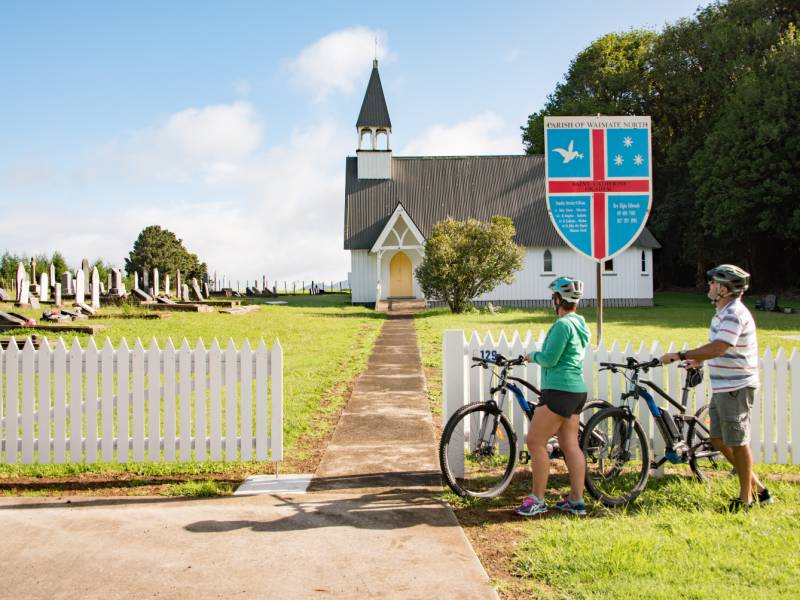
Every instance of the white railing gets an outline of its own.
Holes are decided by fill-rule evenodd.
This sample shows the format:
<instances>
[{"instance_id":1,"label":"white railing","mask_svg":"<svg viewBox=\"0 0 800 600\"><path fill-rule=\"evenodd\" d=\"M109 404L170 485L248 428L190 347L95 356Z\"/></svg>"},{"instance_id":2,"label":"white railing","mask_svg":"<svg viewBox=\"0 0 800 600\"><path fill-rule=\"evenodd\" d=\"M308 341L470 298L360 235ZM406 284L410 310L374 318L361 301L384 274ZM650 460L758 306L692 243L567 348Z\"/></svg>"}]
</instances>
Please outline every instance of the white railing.
<instances>
[{"instance_id":1,"label":"white railing","mask_svg":"<svg viewBox=\"0 0 800 600\"><path fill-rule=\"evenodd\" d=\"M213 460L269 460L276 462L283 459L283 351L277 339L270 350L262 340L254 350L246 340L239 350L231 339L224 351L215 339L208 350L200 339L193 349L185 339L178 350L169 339L162 350L154 338L146 350L138 338L132 350L124 339L116 350L108 339L99 351L92 338L84 350L76 338L69 350L61 338L51 347L45 339L37 350L29 338L21 351L13 341L0 355L0 462L15 464L82 462L183 462Z\"/></svg>"},{"instance_id":2,"label":"white railing","mask_svg":"<svg viewBox=\"0 0 800 600\"><path fill-rule=\"evenodd\" d=\"M761 383L753 406L751 445L755 462L786 464L800 464L800 354L794 349L789 357L781 347L774 355L769 347L759 360ZM539 349L546 333L542 331L536 339L529 330L521 336L515 331L510 339L503 332L497 340L488 334L482 338L474 331L467 340L463 330L447 330L443 338L443 410L443 424L464 403L487 399L490 386L489 371L480 368L470 369L470 357L485 352L497 351L507 357L514 357ZM590 398L601 398L617 404L624 389L624 380L621 374L613 374L607 371L598 372L599 362L624 362L624 357L633 356L640 362L685 348L673 344L664 349L657 341L647 348L643 343L636 349L629 343L623 348L616 341L610 348L588 349L584 365L584 377ZM674 363L666 367L651 370L647 376L678 402L681 398L681 388L685 372ZM650 439L656 458L663 455L663 441L659 435L654 436L654 422L641 401L636 408L639 420ZM519 440L524 440L527 432L527 420L516 402L510 398L505 409ZM691 390L689 401L690 411L695 412L710 401L711 392L707 375L701 384ZM540 367L531 363L513 369L513 373L539 387ZM660 407L667 404L664 399L655 398ZM464 459L455 454L450 458L456 462ZM524 390L527 398L532 393ZM670 412L677 412L670 406Z\"/></svg>"}]
</instances>

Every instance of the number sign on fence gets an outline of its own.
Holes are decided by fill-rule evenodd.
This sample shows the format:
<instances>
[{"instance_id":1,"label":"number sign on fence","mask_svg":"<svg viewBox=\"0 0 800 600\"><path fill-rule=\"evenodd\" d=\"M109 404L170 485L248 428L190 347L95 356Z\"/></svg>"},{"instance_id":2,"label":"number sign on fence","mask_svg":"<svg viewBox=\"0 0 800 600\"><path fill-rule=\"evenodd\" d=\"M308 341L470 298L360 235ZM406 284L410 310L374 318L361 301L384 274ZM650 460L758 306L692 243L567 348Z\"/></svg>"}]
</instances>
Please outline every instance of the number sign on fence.
<instances>
[{"instance_id":1,"label":"number sign on fence","mask_svg":"<svg viewBox=\"0 0 800 600\"><path fill-rule=\"evenodd\" d=\"M211 460L270 460L274 462L283 460L283 351L277 339L270 350L262 340L254 350L246 340L239 350L231 339L223 351L215 338L208 351L200 339L193 350L185 339L178 350L169 339L162 350L154 338L146 350L138 338L132 350L124 339L116 350L108 338L100 351L92 338L84 350L76 338L69 350L61 338L51 347L45 339L37 350L29 338L21 351L14 342L0 352L0 462L15 464L82 462L183 462Z\"/></svg>"},{"instance_id":2,"label":"number sign on fence","mask_svg":"<svg viewBox=\"0 0 800 600\"><path fill-rule=\"evenodd\" d=\"M800 464L800 354L795 349L788 358L782 347L774 355L768 347L759 361L761 382L753 408L751 446L755 462L787 464ZM480 368L470 369L472 356L484 356L494 351L508 357L515 357L539 349L544 339L544 331L535 339L529 330L522 338L516 331L510 339L503 332L497 340L488 334L482 338L474 331L467 340L462 330L447 330L443 339L443 424L463 404L487 399L491 385L488 371ZM618 405L620 394L626 389L623 375L598 370L600 362L624 362L624 357L633 356L640 362L685 348L673 344L664 349L657 341L648 347L643 343L636 349L629 343L623 348L616 342L609 348L587 349L583 375L591 398L600 398ZM650 371L648 377L679 402L685 371L674 364ZM663 441L659 435L654 436L654 425L650 414L640 402L635 410L657 458L664 454ZM524 440L527 432L527 420L513 399L509 397L505 409L519 440ZM701 384L690 391L689 409L694 413L710 401L711 391L707 375ZM514 367L513 374L539 386L541 368L533 362L525 366ZM453 461L463 460L463 456L452 456ZM526 398L533 394L524 388ZM655 398L662 407L666 402ZM677 412L669 405L670 412Z\"/></svg>"}]
</instances>

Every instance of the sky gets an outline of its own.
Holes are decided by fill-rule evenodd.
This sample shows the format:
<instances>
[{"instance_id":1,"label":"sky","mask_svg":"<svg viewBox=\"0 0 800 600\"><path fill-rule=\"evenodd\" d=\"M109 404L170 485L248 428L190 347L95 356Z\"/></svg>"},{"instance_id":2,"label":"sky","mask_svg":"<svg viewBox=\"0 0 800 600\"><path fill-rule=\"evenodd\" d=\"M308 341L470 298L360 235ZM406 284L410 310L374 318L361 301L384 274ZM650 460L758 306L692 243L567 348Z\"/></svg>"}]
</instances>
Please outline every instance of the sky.
<instances>
[{"instance_id":1,"label":"sky","mask_svg":"<svg viewBox=\"0 0 800 600\"><path fill-rule=\"evenodd\" d=\"M568 3L520 1L293 2L262 1L8 2L0 7L0 251L31 255L59 250L74 267L84 257L121 266L142 228L156 224L174 232L217 276L237 280L342 280L350 269L349 254L343 250L344 160L357 150L356 121L376 53L392 125L391 146L395 156L436 155L522 154L521 129L530 114L541 109L577 53L603 34L638 28L659 30L709 3L690 0L573 0Z\"/></svg>"}]
</instances>

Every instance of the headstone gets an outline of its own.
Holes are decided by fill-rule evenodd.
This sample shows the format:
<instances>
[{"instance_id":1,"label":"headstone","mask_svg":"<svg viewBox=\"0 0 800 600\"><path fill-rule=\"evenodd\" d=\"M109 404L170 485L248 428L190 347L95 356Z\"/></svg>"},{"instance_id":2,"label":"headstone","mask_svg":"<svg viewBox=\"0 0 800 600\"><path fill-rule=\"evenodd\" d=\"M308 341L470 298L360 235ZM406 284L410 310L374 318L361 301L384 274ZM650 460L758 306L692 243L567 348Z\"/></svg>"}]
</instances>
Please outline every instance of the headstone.
<instances>
[{"instance_id":1,"label":"headstone","mask_svg":"<svg viewBox=\"0 0 800 600\"><path fill-rule=\"evenodd\" d=\"M81 265L81 268L84 272L84 282L88 282L90 278L90 267L89 262L87 258L83 258Z\"/></svg>"},{"instance_id":2,"label":"headstone","mask_svg":"<svg viewBox=\"0 0 800 600\"><path fill-rule=\"evenodd\" d=\"M50 263L49 268L49 280L52 286L55 286L57 280L56 279L55 267L53 263Z\"/></svg>"},{"instance_id":3,"label":"headstone","mask_svg":"<svg viewBox=\"0 0 800 600\"><path fill-rule=\"evenodd\" d=\"M134 279L133 288L135 289L139 289L139 283L138 272L135 271L134 274Z\"/></svg>"},{"instance_id":4,"label":"headstone","mask_svg":"<svg viewBox=\"0 0 800 600\"><path fill-rule=\"evenodd\" d=\"M149 274L147 270L148 269L144 269L142 275L142 286L145 291L149 290L150 285Z\"/></svg>"},{"instance_id":5,"label":"headstone","mask_svg":"<svg viewBox=\"0 0 800 600\"><path fill-rule=\"evenodd\" d=\"M176 271L176 292L178 301L182 301L186 298L183 293L183 286L180 269Z\"/></svg>"},{"instance_id":6,"label":"headstone","mask_svg":"<svg viewBox=\"0 0 800 600\"><path fill-rule=\"evenodd\" d=\"M148 294L138 288L134 288L131 293L136 297L145 302L152 302L153 298Z\"/></svg>"},{"instance_id":7,"label":"headstone","mask_svg":"<svg viewBox=\"0 0 800 600\"><path fill-rule=\"evenodd\" d=\"M170 275L166 273L165 278L165 288L164 293L168 298L171 294L170 279Z\"/></svg>"},{"instance_id":8,"label":"headstone","mask_svg":"<svg viewBox=\"0 0 800 600\"><path fill-rule=\"evenodd\" d=\"M198 301L203 301L203 296L199 286L197 278L192 278L192 291L195 297L194 299Z\"/></svg>"},{"instance_id":9,"label":"headstone","mask_svg":"<svg viewBox=\"0 0 800 600\"><path fill-rule=\"evenodd\" d=\"M76 274L75 289L75 305L85 304L85 300L86 284L84 271L81 269L79 269Z\"/></svg>"},{"instance_id":10,"label":"headstone","mask_svg":"<svg viewBox=\"0 0 800 600\"><path fill-rule=\"evenodd\" d=\"M7 302L11 300L11 298L9 294L2 288L0 288L0 301Z\"/></svg>"},{"instance_id":11,"label":"headstone","mask_svg":"<svg viewBox=\"0 0 800 600\"><path fill-rule=\"evenodd\" d=\"M99 289L100 295L106 295L106 289L105 284L101 281L99 284Z\"/></svg>"},{"instance_id":12,"label":"headstone","mask_svg":"<svg viewBox=\"0 0 800 600\"><path fill-rule=\"evenodd\" d=\"M182 284L182 301L186 302L189 301L189 286L186 284Z\"/></svg>"},{"instance_id":13,"label":"headstone","mask_svg":"<svg viewBox=\"0 0 800 600\"><path fill-rule=\"evenodd\" d=\"M40 287L39 296L40 300L45 302L49 300L49 288L50 290L49 282L49 278L47 272L42 272L40 276Z\"/></svg>"},{"instance_id":14,"label":"headstone","mask_svg":"<svg viewBox=\"0 0 800 600\"><path fill-rule=\"evenodd\" d=\"M177 303L174 301L166 296L159 296L155 298L155 299L157 303L162 304L174 305Z\"/></svg>"},{"instance_id":15,"label":"headstone","mask_svg":"<svg viewBox=\"0 0 800 600\"><path fill-rule=\"evenodd\" d=\"M30 307L34 309L38 309L40 308L40 304L39 299L35 296L30 296L29 301Z\"/></svg>"},{"instance_id":16,"label":"headstone","mask_svg":"<svg viewBox=\"0 0 800 600\"><path fill-rule=\"evenodd\" d=\"M106 288L107 290L111 290L112 286L112 273L109 271L107 274L106 284ZM105 294L104 290L103 291Z\"/></svg>"},{"instance_id":17,"label":"headstone","mask_svg":"<svg viewBox=\"0 0 800 600\"><path fill-rule=\"evenodd\" d=\"M203 293L205 298L208 299L210 298L210 293L209 286L207 282L203 282Z\"/></svg>"},{"instance_id":18,"label":"headstone","mask_svg":"<svg viewBox=\"0 0 800 600\"><path fill-rule=\"evenodd\" d=\"M76 306L81 309L81 311L89 315L90 315L94 316L96 314L96 310L92 307L83 303L76 303Z\"/></svg>"},{"instance_id":19,"label":"headstone","mask_svg":"<svg viewBox=\"0 0 800 600\"><path fill-rule=\"evenodd\" d=\"M123 280L122 274L120 269L114 268L111 273L112 281L109 290L109 294L113 296L120 297L125 296L126 294L125 286Z\"/></svg>"},{"instance_id":20,"label":"headstone","mask_svg":"<svg viewBox=\"0 0 800 600\"><path fill-rule=\"evenodd\" d=\"M91 307L96 310L100 308L100 279L98 271L96 267L93 267L91 275Z\"/></svg>"},{"instance_id":21,"label":"headstone","mask_svg":"<svg viewBox=\"0 0 800 600\"><path fill-rule=\"evenodd\" d=\"M159 272L157 268L153 268L153 280L152 284L153 290L153 296L156 297L160 295L160 289Z\"/></svg>"},{"instance_id":22,"label":"headstone","mask_svg":"<svg viewBox=\"0 0 800 600\"><path fill-rule=\"evenodd\" d=\"M62 287L61 283L56 282L54 286L54 305L60 307L62 303Z\"/></svg>"},{"instance_id":23,"label":"headstone","mask_svg":"<svg viewBox=\"0 0 800 600\"><path fill-rule=\"evenodd\" d=\"M36 261L35 257L31 257L31 263L30 286L29 288L31 296L39 296L40 293L39 286L37 283L37 276Z\"/></svg>"},{"instance_id":24,"label":"headstone","mask_svg":"<svg viewBox=\"0 0 800 600\"><path fill-rule=\"evenodd\" d=\"M74 294L73 285L73 277L71 271L65 271L62 275L62 283L61 281L62 288L62 293L69 295Z\"/></svg>"},{"instance_id":25,"label":"headstone","mask_svg":"<svg viewBox=\"0 0 800 600\"><path fill-rule=\"evenodd\" d=\"M27 277L27 273L24 266L20 261L18 264L15 278L16 290L16 301L19 302L21 289L26 286Z\"/></svg>"}]
</instances>

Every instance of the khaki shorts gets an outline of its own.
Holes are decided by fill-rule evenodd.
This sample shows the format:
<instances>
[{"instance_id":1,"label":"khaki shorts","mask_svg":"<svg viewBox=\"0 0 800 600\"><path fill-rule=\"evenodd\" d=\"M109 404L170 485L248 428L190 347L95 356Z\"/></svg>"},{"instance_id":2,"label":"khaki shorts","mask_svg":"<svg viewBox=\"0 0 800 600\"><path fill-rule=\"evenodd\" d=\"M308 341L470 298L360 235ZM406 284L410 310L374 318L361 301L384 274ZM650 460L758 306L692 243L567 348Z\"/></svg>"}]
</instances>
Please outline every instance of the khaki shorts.
<instances>
[{"instance_id":1,"label":"khaki shorts","mask_svg":"<svg viewBox=\"0 0 800 600\"><path fill-rule=\"evenodd\" d=\"M750 443L751 431L751 410L754 402L755 388L751 387L746 387L734 391L714 393L709 406L710 428L710 434L712 438L721 438L726 446L742 446Z\"/></svg>"}]
</instances>

